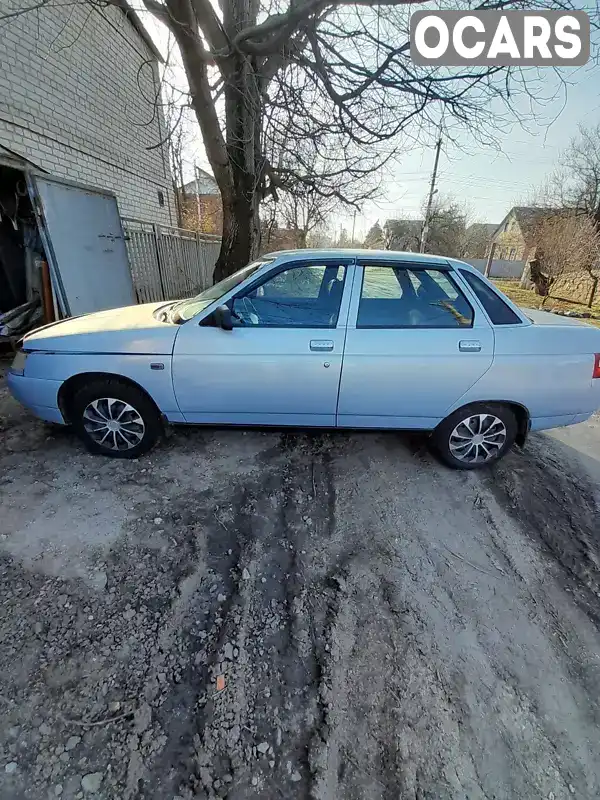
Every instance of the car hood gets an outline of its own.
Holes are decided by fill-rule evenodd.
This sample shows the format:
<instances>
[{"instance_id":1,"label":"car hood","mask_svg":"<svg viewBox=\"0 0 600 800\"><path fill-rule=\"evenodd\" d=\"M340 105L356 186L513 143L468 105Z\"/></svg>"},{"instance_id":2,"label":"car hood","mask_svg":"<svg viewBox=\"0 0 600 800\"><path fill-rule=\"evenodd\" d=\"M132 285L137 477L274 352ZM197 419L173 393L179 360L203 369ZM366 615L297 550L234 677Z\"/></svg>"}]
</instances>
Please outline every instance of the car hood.
<instances>
[{"instance_id":1,"label":"car hood","mask_svg":"<svg viewBox=\"0 0 600 800\"><path fill-rule=\"evenodd\" d=\"M161 308L169 304L161 302L112 309L67 319L38 328L24 337L23 346L24 350L39 350L55 352L102 353L125 353L170 355L172 351L178 325L160 321L154 313Z\"/></svg>"}]
</instances>

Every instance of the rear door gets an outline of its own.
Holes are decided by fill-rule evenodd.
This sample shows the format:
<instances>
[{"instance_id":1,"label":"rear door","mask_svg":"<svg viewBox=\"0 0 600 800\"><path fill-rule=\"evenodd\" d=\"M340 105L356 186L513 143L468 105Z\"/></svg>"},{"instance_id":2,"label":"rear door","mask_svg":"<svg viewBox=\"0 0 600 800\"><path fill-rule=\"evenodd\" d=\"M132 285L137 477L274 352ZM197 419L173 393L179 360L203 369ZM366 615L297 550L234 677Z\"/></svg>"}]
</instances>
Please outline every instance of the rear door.
<instances>
[{"instance_id":1,"label":"rear door","mask_svg":"<svg viewBox=\"0 0 600 800\"><path fill-rule=\"evenodd\" d=\"M115 196L98 190L89 189L58 180L35 176L30 179L30 188L41 233L48 256L54 288L62 311L66 315L77 315L135 304L135 296L121 221Z\"/></svg>"},{"instance_id":2,"label":"rear door","mask_svg":"<svg viewBox=\"0 0 600 800\"><path fill-rule=\"evenodd\" d=\"M428 429L434 427L491 366L494 352L494 333L481 311L471 305L453 278L450 268L443 261L438 264L363 260L356 268L347 331L339 398L337 425L352 427L388 427Z\"/></svg>"}]
</instances>

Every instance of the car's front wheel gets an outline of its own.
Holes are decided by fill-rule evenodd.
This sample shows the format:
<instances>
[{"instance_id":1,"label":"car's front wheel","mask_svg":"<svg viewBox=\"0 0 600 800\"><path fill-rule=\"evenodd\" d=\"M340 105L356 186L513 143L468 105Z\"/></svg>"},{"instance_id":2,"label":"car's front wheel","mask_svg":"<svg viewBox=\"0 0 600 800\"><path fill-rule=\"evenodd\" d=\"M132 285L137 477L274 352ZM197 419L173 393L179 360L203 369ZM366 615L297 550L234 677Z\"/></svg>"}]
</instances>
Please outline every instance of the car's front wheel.
<instances>
[{"instance_id":1,"label":"car's front wheel","mask_svg":"<svg viewBox=\"0 0 600 800\"><path fill-rule=\"evenodd\" d=\"M162 427L160 415L150 398L141 390L117 379L102 379L93 381L79 389L74 396L71 408L71 421L74 428L90 452L118 458L135 458L149 451L155 444L162 432Z\"/></svg>"},{"instance_id":2,"label":"car's front wheel","mask_svg":"<svg viewBox=\"0 0 600 800\"><path fill-rule=\"evenodd\" d=\"M489 465L503 457L513 444L518 432L517 420L512 410L507 406L492 404L476 404L456 411L439 424L432 435L431 441L435 451L448 466L457 469L474 469Z\"/></svg>"}]
</instances>

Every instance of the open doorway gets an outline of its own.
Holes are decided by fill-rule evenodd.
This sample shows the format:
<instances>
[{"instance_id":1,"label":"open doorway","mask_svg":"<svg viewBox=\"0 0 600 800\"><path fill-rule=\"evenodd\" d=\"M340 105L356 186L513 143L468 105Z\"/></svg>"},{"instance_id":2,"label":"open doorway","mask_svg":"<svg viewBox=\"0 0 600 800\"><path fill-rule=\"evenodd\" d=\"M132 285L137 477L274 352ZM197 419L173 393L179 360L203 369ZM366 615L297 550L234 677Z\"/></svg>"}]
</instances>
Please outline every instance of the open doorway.
<instances>
[{"instance_id":1,"label":"open doorway","mask_svg":"<svg viewBox=\"0 0 600 800\"><path fill-rule=\"evenodd\" d=\"M0 348L9 349L28 331L54 318L47 266L34 212L28 193L25 173L21 170L0 164Z\"/></svg>"}]
</instances>

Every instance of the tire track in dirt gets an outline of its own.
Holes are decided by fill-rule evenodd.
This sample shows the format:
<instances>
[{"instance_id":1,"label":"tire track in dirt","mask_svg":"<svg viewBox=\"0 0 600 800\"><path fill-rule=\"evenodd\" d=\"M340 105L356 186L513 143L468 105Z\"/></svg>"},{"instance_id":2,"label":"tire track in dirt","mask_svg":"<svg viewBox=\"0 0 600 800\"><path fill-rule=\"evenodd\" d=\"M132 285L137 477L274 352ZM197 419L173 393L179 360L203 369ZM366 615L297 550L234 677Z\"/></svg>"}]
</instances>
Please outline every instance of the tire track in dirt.
<instances>
[{"instance_id":1,"label":"tire track in dirt","mask_svg":"<svg viewBox=\"0 0 600 800\"><path fill-rule=\"evenodd\" d=\"M512 453L486 475L482 472L484 485L523 530L551 556L581 607L600 627L600 527L598 523L599 506L596 498L598 489L593 486L583 469L578 469L561 456L560 444L539 435L531 438L525 450Z\"/></svg>"},{"instance_id":2,"label":"tire track in dirt","mask_svg":"<svg viewBox=\"0 0 600 800\"><path fill-rule=\"evenodd\" d=\"M332 800L462 800L600 796L600 678L597 655L600 639L594 615L578 605L573 573L561 566L544 539L552 535L575 563L581 547L586 581L594 577L594 544L588 505L567 510L580 485L576 476L548 490L559 495L556 530L539 533L548 500L533 499L527 518L509 504L507 490L515 464L486 478L449 472L397 434L246 434L229 431L185 434L144 464L106 464L76 458L77 481L85 490L98 486L117 502L135 503L121 537L110 539L101 556L107 586L93 589L78 580L40 577L11 561L3 573L5 596L0 633L26 653L30 679L22 681L8 655L2 664L9 726L21 726L16 744L0 731L0 748L14 747L24 779L18 790L29 800L36 800L60 782L63 798L76 799L83 771L100 771L105 800L241 799ZM49 750L51 738L65 744L73 732L63 719L92 720L73 756ZM523 471L513 492L532 484L547 454L534 452L516 466ZM66 443L48 450L47 463L60 487ZM36 457L27 455L23 484L34 481ZM562 534L578 536L576 544L560 544ZM225 689L216 691L216 676L225 676ZM586 603L596 599L584 586ZM122 718L104 725L110 713Z\"/></svg>"},{"instance_id":3,"label":"tire track in dirt","mask_svg":"<svg viewBox=\"0 0 600 800\"><path fill-rule=\"evenodd\" d=\"M218 631L213 625L200 649L188 655L200 668L189 691L190 700L201 685L199 706L185 715L193 731L193 746L180 761L192 765L189 776L177 785L176 774L168 785L159 779L173 763L173 753L167 750L153 768L159 782L153 796L162 797L166 790L208 797L241 797L254 790L257 796L277 796L289 785L289 796L301 795L308 778L306 755L317 709L317 658L313 650L314 639L309 622L315 612L303 576L310 558L308 541L317 529L326 530L332 526L327 514L315 513L314 492L325 498L330 490L327 460L322 458L320 440L282 436L278 447L262 455L267 462L259 480L245 480L243 486L227 486L212 515L201 522L208 538L208 548L214 554L216 547L237 556L234 564L225 569L212 559L217 582L227 600L221 607ZM226 690L217 693L215 683L217 674L226 676ZM177 739L176 730L169 730L167 739ZM333 504L325 501L323 508L330 510Z\"/></svg>"}]
</instances>

